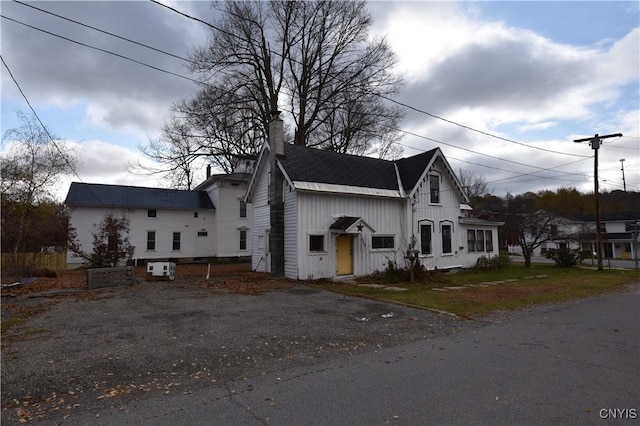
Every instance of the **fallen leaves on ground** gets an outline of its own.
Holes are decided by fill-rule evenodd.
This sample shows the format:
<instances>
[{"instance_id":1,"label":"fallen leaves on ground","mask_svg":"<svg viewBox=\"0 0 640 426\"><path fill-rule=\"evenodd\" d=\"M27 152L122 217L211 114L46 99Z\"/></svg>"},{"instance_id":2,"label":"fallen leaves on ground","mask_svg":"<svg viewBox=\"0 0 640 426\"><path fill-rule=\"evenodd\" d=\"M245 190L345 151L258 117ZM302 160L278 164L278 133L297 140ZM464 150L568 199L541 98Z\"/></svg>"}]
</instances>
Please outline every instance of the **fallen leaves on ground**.
<instances>
[{"instance_id":1,"label":"fallen leaves on ground","mask_svg":"<svg viewBox=\"0 0 640 426\"><path fill-rule=\"evenodd\" d=\"M290 287L294 282L284 279L275 279L264 273L253 272L248 264L242 263L238 264L212 264L208 270L208 264L178 264L176 268L176 280L168 282L173 286L178 287L184 286L188 288L197 287L206 288L219 292L225 292L237 294L256 295L273 289ZM28 295L56 290L87 290L86 270L82 269L59 271L56 278L40 277L28 284L2 288L2 294L14 296ZM139 281L145 282L148 278L144 267L136 267L136 275ZM78 297L93 299L97 298L97 292L87 292L73 294ZM19 281L19 277L3 277L1 281L5 284ZM207 280L207 272L209 272L209 277Z\"/></svg>"}]
</instances>

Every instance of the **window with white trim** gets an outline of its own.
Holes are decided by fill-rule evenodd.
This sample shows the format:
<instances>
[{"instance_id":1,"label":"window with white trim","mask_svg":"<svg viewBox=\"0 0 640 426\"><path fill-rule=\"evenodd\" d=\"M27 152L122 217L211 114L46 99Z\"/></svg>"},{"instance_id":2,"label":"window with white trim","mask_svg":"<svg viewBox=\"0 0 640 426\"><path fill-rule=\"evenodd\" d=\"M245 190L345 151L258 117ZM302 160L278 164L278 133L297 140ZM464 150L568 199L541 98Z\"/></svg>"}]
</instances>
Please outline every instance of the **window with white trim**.
<instances>
[{"instance_id":1,"label":"window with white trim","mask_svg":"<svg viewBox=\"0 0 640 426\"><path fill-rule=\"evenodd\" d=\"M371 249L395 249L395 235L381 235L379 236L372 236L371 245Z\"/></svg>"},{"instance_id":2,"label":"window with white trim","mask_svg":"<svg viewBox=\"0 0 640 426\"><path fill-rule=\"evenodd\" d=\"M432 228L431 224L420 224L420 234L421 254L428 255L432 254Z\"/></svg>"},{"instance_id":3,"label":"window with white trim","mask_svg":"<svg viewBox=\"0 0 640 426\"><path fill-rule=\"evenodd\" d=\"M440 176L436 174L429 174L430 197L430 202L434 204L440 204Z\"/></svg>"},{"instance_id":4,"label":"window with white trim","mask_svg":"<svg viewBox=\"0 0 640 426\"><path fill-rule=\"evenodd\" d=\"M493 244L493 232L490 230L486 230L485 233L486 252L492 252L494 251Z\"/></svg>"},{"instance_id":5,"label":"window with white trim","mask_svg":"<svg viewBox=\"0 0 640 426\"><path fill-rule=\"evenodd\" d=\"M452 225L448 224L441 224L442 240L442 254L448 254L452 253Z\"/></svg>"},{"instance_id":6,"label":"window with white trim","mask_svg":"<svg viewBox=\"0 0 640 426\"><path fill-rule=\"evenodd\" d=\"M468 229L470 230L467 230L467 243L468 251L471 252L475 252L476 250L476 231L472 229Z\"/></svg>"},{"instance_id":7,"label":"window with white trim","mask_svg":"<svg viewBox=\"0 0 640 426\"><path fill-rule=\"evenodd\" d=\"M147 231L147 242L146 246L148 251L154 251L156 248L156 231Z\"/></svg>"},{"instance_id":8,"label":"window with white trim","mask_svg":"<svg viewBox=\"0 0 640 426\"><path fill-rule=\"evenodd\" d=\"M240 230L239 233L239 249L242 250L246 250L247 248L247 231L245 230Z\"/></svg>"},{"instance_id":9,"label":"window with white trim","mask_svg":"<svg viewBox=\"0 0 640 426\"><path fill-rule=\"evenodd\" d=\"M309 235L309 251L312 252L323 252L325 251L324 246L324 235Z\"/></svg>"},{"instance_id":10,"label":"window with white trim","mask_svg":"<svg viewBox=\"0 0 640 426\"><path fill-rule=\"evenodd\" d=\"M468 229L467 232L467 238L468 252L494 252L493 241L493 234L491 230L484 230Z\"/></svg>"},{"instance_id":11,"label":"window with white trim","mask_svg":"<svg viewBox=\"0 0 640 426\"><path fill-rule=\"evenodd\" d=\"M476 244L476 250L477 252L481 252L485 251L484 238L484 232L483 230L479 230L477 231Z\"/></svg>"},{"instance_id":12,"label":"window with white trim","mask_svg":"<svg viewBox=\"0 0 640 426\"><path fill-rule=\"evenodd\" d=\"M179 251L181 248L181 233L179 232L173 232L172 245L172 250L175 251Z\"/></svg>"}]
</instances>

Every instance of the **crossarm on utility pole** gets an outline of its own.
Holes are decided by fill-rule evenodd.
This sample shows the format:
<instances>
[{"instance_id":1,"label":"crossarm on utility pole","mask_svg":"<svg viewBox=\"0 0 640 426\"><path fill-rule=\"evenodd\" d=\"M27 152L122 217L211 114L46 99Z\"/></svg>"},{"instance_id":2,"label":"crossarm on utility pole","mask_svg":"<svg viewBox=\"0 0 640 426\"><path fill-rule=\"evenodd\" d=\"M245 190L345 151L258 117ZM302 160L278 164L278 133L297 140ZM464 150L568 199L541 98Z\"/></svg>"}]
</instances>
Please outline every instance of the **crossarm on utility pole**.
<instances>
[{"instance_id":1,"label":"crossarm on utility pole","mask_svg":"<svg viewBox=\"0 0 640 426\"><path fill-rule=\"evenodd\" d=\"M598 167L598 151L603 139L615 137L623 137L622 133L616 133L607 135L600 136L597 134L591 138L583 138L574 140L575 143L585 142L589 142L594 151L594 193L595 199L596 221L596 228L597 264L598 270L603 270L602 255L601 221L600 214L599 198Z\"/></svg>"}]
</instances>

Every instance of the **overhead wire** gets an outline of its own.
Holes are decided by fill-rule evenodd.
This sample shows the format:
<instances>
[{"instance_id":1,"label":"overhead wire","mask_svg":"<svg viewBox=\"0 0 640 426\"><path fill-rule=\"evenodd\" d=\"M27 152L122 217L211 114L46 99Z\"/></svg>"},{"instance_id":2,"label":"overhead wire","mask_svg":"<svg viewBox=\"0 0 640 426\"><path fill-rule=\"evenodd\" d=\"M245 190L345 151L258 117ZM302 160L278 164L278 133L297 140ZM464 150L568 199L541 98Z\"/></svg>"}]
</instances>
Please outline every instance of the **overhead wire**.
<instances>
[{"instance_id":1,"label":"overhead wire","mask_svg":"<svg viewBox=\"0 0 640 426\"><path fill-rule=\"evenodd\" d=\"M393 99L385 95L371 91L367 92L371 94L396 104L403 107L457 126L487 136L523 146L529 148L557 154L565 155L584 158L590 158L590 156L572 153L568 153L530 145L480 130L428 112L421 109ZM233 37L238 38L243 41L254 42L254 40L244 38L238 35L222 29L210 23L198 18L192 16L160 2L156 0L150 0L151 2L168 9L183 16L206 25L211 28ZM280 57L281 54L271 49L267 48L269 52Z\"/></svg>"},{"instance_id":2,"label":"overhead wire","mask_svg":"<svg viewBox=\"0 0 640 426\"><path fill-rule=\"evenodd\" d=\"M582 160L592 158L592 156L569 153L533 146L527 144L479 130L436 115L404 103L395 100L379 93L373 92L368 92L403 107L444 121L466 129L475 132L529 148L535 149L556 154L567 155L580 158ZM544 168L523 163L494 156L462 147L449 143L413 133L402 129L395 129L395 130L438 143L467 151L479 155L527 167L539 169L537 172L523 173L509 171L512 173L517 173L517 176L499 180L501 181L515 178L519 176L529 176L539 172L552 170L554 168ZM175 8L161 3L156 0L150 0L151 2L161 6L187 18L201 23L211 28L233 37L239 38L243 41L251 42L250 41L236 34L229 32L201 19L194 17ZM581 182L578 180L562 179L558 177L541 176L537 175L540 178L561 180L575 182ZM553 170L556 173L580 176L584 175L580 173L575 173ZM270 53L280 56L280 53L269 49ZM494 167L477 164L490 168ZM502 171L502 169L494 168ZM573 162L567 164L573 164Z\"/></svg>"},{"instance_id":3,"label":"overhead wire","mask_svg":"<svg viewBox=\"0 0 640 426\"><path fill-rule=\"evenodd\" d=\"M99 32L148 49L191 63L196 63L188 58L183 57L166 51L140 42L116 34L78 21L40 8L23 2L18 0L12 0L16 3L39 11L56 17Z\"/></svg>"},{"instance_id":4,"label":"overhead wire","mask_svg":"<svg viewBox=\"0 0 640 426\"><path fill-rule=\"evenodd\" d=\"M539 169L535 172L525 173L510 171L478 163L474 163L452 157L452 159L511 173L516 173L520 176L527 176L544 171L548 171L555 168L544 168L494 156L421 135L401 129L396 130L420 138L494 159L508 162L522 166ZM4 18L28 27L77 44L128 60L152 69L179 77L201 85L208 85L207 83L197 80L151 65L123 55L83 43L30 25L5 16L0 15ZM585 159L593 157L560 152L528 145L509 139L487 133L424 111L412 106L399 102L380 94L374 93L384 99L410 109L479 133L528 147L558 154L571 155ZM170 53L100 29L24 3L17 0L15 2L92 29L167 55L190 62L190 60ZM226 31L203 20L192 16L154 0L149 0L152 2L190 19L204 24L214 29L236 37L241 37ZM572 175L582 175L580 174L554 170L554 172ZM565 180L558 177L536 176L541 178ZM517 176L500 180L513 179ZM279 55L279 53L269 50L273 53ZM246 42L251 40L242 39Z\"/></svg>"},{"instance_id":5,"label":"overhead wire","mask_svg":"<svg viewBox=\"0 0 640 426\"><path fill-rule=\"evenodd\" d=\"M0 55L0 59L23 98L52 144L64 160L67 165L74 175L83 183L83 180L64 152L60 148L51 134L40 118L38 114L34 108L6 62L4 56ZM107 205L89 186L89 190L96 199L102 204Z\"/></svg>"},{"instance_id":6,"label":"overhead wire","mask_svg":"<svg viewBox=\"0 0 640 426\"><path fill-rule=\"evenodd\" d=\"M49 139L55 148L62 157L67 165L78 178L81 178L67 157L62 151L59 147L50 133L47 128L42 121L26 95L17 81L8 65L5 60L4 56L0 55L0 59L5 68L28 106Z\"/></svg>"},{"instance_id":7,"label":"overhead wire","mask_svg":"<svg viewBox=\"0 0 640 426\"><path fill-rule=\"evenodd\" d=\"M198 80L152 65L146 63L126 56L124 55L94 46L48 31L25 23L1 14L0 17L24 26L50 35L76 44L121 58L155 70L193 82L200 85L207 84Z\"/></svg>"}]
</instances>

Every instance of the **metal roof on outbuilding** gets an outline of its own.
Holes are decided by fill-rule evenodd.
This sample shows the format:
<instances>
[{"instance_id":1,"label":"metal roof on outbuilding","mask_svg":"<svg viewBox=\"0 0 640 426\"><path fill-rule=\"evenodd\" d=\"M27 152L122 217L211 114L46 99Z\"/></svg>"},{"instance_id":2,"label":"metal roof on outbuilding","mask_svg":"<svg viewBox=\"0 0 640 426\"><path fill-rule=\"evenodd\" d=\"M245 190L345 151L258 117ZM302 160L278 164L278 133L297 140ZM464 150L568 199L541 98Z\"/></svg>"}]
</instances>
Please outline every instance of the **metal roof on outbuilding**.
<instances>
[{"instance_id":1,"label":"metal roof on outbuilding","mask_svg":"<svg viewBox=\"0 0 640 426\"><path fill-rule=\"evenodd\" d=\"M94 184L73 182L65 200L65 204L72 207L78 206L89 207L130 208L159 209L216 209L206 191L194 191L141 187L116 185Z\"/></svg>"}]
</instances>

